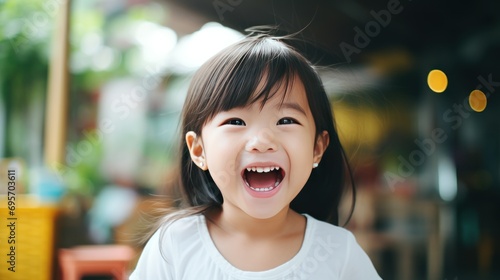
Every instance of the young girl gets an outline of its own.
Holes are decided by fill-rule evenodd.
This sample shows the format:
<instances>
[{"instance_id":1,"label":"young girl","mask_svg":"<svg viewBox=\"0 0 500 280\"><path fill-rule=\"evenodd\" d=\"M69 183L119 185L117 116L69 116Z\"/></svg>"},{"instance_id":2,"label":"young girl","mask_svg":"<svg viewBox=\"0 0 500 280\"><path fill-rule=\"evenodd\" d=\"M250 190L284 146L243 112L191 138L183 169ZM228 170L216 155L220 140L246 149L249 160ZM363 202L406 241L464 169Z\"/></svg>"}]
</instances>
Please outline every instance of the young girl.
<instances>
[{"instance_id":1,"label":"young girl","mask_svg":"<svg viewBox=\"0 0 500 280\"><path fill-rule=\"evenodd\" d=\"M350 174L345 156L335 128L329 101L318 75L308 61L281 38L263 34L251 34L240 42L223 50L203 65L193 77L182 113L181 183L186 205L174 214L166 216L162 224L146 245L130 279L222 280L229 279L380 279L371 262L350 232L338 226L338 206L344 187L344 174Z\"/></svg>"}]
</instances>

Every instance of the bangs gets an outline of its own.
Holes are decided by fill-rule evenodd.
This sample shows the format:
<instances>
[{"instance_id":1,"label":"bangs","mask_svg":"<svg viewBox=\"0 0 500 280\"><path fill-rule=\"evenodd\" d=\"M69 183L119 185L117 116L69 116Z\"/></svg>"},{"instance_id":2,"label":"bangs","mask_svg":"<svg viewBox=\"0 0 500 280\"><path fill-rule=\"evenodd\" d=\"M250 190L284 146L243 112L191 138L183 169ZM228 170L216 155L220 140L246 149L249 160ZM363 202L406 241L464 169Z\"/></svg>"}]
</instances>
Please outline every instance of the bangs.
<instances>
[{"instance_id":1,"label":"bangs","mask_svg":"<svg viewBox=\"0 0 500 280\"><path fill-rule=\"evenodd\" d=\"M206 101L205 105L206 115L201 117L207 121L211 119L218 113L241 107L246 107L260 100L262 109L267 101L283 89L282 103L293 84L295 79L301 78L297 70L300 63L291 49L284 46L281 42L268 38L264 39L255 41L251 45L246 42L234 45L223 51L206 64L211 69L203 89L204 95L201 99Z\"/></svg>"}]
</instances>

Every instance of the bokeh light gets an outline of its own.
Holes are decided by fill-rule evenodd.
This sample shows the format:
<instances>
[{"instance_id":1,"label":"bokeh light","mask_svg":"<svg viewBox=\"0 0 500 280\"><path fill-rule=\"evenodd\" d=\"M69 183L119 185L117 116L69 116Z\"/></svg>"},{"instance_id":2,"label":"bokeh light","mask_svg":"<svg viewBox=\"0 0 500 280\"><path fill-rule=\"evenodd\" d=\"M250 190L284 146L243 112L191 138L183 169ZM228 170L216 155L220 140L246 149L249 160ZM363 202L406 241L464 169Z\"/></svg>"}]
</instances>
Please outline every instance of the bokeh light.
<instances>
[{"instance_id":1,"label":"bokeh light","mask_svg":"<svg viewBox=\"0 0 500 280\"><path fill-rule=\"evenodd\" d=\"M437 69L433 69L435 70L430 71L427 78L427 82L430 89L437 93L441 93L445 91L447 87L448 83L448 80L446 74L442 71Z\"/></svg>"},{"instance_id":2,"label":"bokeh light","mask_svg":"<svg viewBox=\"0 0 500 280\"><path fill-rule=\"evenodd\" d=\"M474 111L478 112L482 112L486 108L487 102L487 98L485 94L480 90L474 90L470 93L469 98L469 102L470 106Z\"/></svg>"}]
</instances>

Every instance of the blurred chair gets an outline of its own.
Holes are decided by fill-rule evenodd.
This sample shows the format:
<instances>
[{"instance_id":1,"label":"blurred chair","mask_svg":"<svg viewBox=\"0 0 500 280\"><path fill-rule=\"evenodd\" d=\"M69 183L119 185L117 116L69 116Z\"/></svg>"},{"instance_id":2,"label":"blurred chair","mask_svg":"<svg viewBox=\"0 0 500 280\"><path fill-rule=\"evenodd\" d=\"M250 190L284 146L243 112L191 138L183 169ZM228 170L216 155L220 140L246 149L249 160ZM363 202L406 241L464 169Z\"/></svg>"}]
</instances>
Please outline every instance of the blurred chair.
<instances>
[{"instance_id":1,"label":"blurred chair","mask_svg":"<svg viewBox=\"0 0 500 280\"><path fill-rule=\"evenodd\" d=\"M61 267L63 280L80 280L83 276L98 275L107 275L112 276L117 280L123 280L128 279L128 271L127 271L129 263L135 256L135 252L131 247L124 245L92 245L88 246L80 246L69 249L59 249L59 260Z\"/></svg>"},{"instance_id":2,"label":"blurred chair","mask_svg":"<svg viewBox=\"0 0 500 280\"><path fill-rule=\"evenodd\" d=\"M401 279L410 280L415 279L417 264L417 255L423 256L425 260L427 268L425 279L432 280L436 280L443 279L444 249L447 237L446 234L450 231L449 226L452 222L448 221L449 215L446 215L447 206L444 203L430 199L424 200L411 197L404 197L393 195L378 198L380 199L376 209L378 217L386 222L387 228L379 234L379 238L382 238L387 246L392 248L396 253L397 259L397 274L396 279Z\"/></svg>"}]
</instances>

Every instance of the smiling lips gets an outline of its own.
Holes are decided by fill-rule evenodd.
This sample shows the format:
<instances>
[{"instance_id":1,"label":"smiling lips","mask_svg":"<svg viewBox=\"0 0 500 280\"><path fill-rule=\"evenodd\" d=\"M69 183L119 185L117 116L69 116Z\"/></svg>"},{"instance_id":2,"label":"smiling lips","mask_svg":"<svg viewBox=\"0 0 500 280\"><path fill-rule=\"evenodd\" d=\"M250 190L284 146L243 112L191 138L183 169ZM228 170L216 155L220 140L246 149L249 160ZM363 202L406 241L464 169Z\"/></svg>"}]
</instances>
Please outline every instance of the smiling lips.
<instances>
[{"instance_id":1,"label":"smiling lips","mask_svg":"<svg viewBox=\"0 0 500 280\"><path fill-rule=\"evenodd\" d=\"M262 193L269 192L275 189L281 182L284 177L284 171L277 166L270 166L264 167L260 166L258 167L249 167L245 169L242 176L247 186L253 191Z\"/></svg>"}]
</instances>

